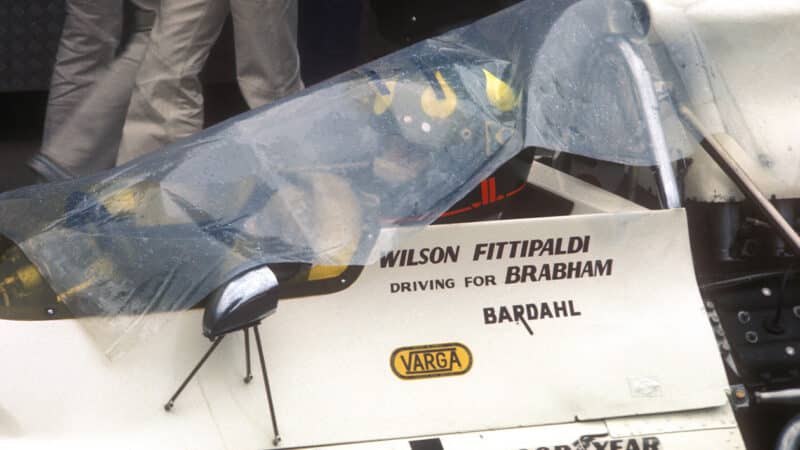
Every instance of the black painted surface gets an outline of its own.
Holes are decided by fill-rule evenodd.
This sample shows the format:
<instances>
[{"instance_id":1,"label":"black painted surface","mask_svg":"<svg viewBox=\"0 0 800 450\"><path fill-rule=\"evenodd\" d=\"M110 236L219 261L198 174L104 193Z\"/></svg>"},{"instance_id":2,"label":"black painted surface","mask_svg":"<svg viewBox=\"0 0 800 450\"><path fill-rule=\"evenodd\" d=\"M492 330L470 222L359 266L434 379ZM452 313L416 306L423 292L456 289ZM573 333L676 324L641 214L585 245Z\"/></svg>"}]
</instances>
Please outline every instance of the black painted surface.
<instances>
[{"instance_id":1,"label":"black painted surface","mask_svg":"<svg viewBox=\"0 0 800 450\"><path fill-rule=\"evenodd\" d=\"M433 439L429 439L410 441L409 442L411 450L443 450L443 446L439 438L435 438Z\"/></svg>"},{"instance_id":2,"label":"black painted surface","mask_svg":"<svg viewBox=\"0 0 800 450\"><path fill-rule=\"evenodd\" d=\"M0 0L0 91L29 91L46 89L48 85L53 63L64 18L64 0Z\"/></svg>"}]
</instances>

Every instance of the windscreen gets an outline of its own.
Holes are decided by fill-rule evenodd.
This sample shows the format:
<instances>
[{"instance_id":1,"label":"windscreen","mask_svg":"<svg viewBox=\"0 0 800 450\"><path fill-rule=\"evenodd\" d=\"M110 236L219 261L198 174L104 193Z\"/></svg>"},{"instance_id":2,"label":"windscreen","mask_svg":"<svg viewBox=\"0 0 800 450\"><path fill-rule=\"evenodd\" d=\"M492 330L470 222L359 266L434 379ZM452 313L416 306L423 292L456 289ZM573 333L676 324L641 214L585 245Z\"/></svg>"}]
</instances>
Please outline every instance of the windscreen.
<instances>
[{"instance_id":1,"label":"windscreen","mask_svg":"<svg viewBox=\"0 0 800 450\"><path fill-rule=\"evenodd\" d=\"M114 170L70 181L26 188L0 196L0 232L14 240L38 267L55 292L77 317L91 317L91 331L102 349L112 357L155 330L168 312L189 308L239 272L264 263L300 262L318 265L363 265L371 262L377 235L391 227L394 238L380 242L389 248L434 219L525 146L537 146L613 162L664 167L694 150L676 114L676 104L685 101L681 81L670 59L669 44L651 30L651 15L644 3L619 0L530 0L437 38L427 40L346 73L282 101L239 116Z\"/></svg>"}]
</instances>

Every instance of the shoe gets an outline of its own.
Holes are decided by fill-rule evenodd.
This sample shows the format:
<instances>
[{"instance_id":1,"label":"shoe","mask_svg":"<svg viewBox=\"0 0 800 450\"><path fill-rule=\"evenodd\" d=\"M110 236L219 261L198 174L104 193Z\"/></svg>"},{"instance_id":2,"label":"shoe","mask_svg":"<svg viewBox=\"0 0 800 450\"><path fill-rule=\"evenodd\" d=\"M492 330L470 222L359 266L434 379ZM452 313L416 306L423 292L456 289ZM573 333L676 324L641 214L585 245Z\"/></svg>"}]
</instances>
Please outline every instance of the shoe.
<instances>
[{"instance_id":1,"label":"shoe","mask_svg":"<svg viewBox=\"0 0 800 450\"><path fill-rule=\"evenodd\" d=\"M69 180L75 178L73 174L48 157L40 153L37 153L28 160L26 164L38 177L37 183L44 183Z\"/></svg>"}]
</instances>

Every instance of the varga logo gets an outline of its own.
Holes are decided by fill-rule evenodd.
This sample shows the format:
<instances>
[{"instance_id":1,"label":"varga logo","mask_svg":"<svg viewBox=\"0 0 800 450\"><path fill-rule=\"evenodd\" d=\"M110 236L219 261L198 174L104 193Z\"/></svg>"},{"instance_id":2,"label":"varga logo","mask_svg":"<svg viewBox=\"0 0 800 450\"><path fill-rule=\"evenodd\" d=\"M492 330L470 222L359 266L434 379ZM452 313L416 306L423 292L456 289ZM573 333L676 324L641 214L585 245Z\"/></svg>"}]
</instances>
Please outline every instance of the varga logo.
<instances>
[{"instance_id":1,"label":"varga logo","mask_svg":"<svg viewBox=\"0 0 800 450\"><path fill-rule=\"evenodd\" d=\"M411 379L461 375L469 371L472 365L472 355L470 351L465 345L456 343L406 347L399 348L392 353L390 360L391 369L400 379Z\"/></svg>"}]
</instances>

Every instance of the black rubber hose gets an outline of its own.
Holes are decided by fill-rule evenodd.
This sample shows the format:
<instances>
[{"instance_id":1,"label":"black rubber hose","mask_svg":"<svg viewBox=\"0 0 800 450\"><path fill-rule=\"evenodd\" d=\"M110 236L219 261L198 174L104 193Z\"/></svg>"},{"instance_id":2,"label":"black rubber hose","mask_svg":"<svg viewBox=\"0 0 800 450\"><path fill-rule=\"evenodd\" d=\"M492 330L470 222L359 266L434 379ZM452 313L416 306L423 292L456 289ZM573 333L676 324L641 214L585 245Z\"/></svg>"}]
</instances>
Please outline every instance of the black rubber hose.
<instances>
[{"instance_id":1,"label":"black rubber hose","mask_svg":"<svg viewBox=\"0 0 800 450\"><path fill-rule=\"evenodd\" d=\"M766 324L767 331L777 334L781 334L785 331L781 324L781 318L783 307L786 302L785 300L786 296L786 289L787 283L794 268L794 263L785 271L781 284L781 288L776 307L774 316L770 324Z\"/></svg>"},{"instance_id":2,"label":"black rubber hose","mask_svg":"<svg viewBox=\"0 0 800 450\"><path fill-rule=\"evenodd\" d=\"M784 427L780 434L774 450L800 450L800 413L791 419Z\"/></svg>"}]
</instances>

